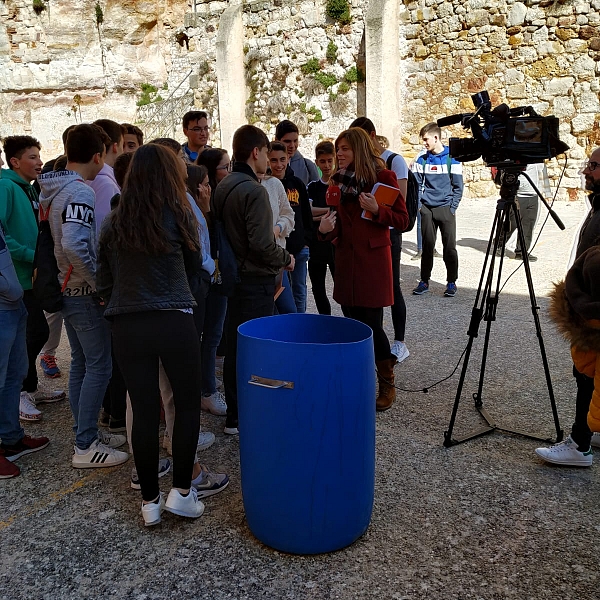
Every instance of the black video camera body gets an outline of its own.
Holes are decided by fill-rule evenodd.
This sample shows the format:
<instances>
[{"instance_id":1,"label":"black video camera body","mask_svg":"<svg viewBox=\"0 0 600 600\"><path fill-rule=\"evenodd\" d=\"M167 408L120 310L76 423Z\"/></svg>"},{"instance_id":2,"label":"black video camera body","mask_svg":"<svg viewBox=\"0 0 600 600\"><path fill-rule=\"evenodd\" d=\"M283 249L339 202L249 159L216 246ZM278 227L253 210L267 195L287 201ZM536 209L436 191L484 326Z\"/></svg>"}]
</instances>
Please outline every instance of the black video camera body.
<instances>
[{"instance_id":1,"label":"black video camera body","mask_svg":"<svg viewBox=\"0 0 600 600\"><path fill-rule=\"evenodd\" d=\"M439 119L436 124L441 127L459 123L467 130L471 131L473 138L450 138L449 143L450 156L461 162L475 161L481 156L487 165L501 168L516 165L525 165L542 162L565 152L569 147L559 139L559 119L553 116L542 117L536 113L532 106L520 107L511 109L505 104L501 104L492 110L488 92L484 90L471 96L477 112L453 115Z\"/></svg>"}]
</instances>

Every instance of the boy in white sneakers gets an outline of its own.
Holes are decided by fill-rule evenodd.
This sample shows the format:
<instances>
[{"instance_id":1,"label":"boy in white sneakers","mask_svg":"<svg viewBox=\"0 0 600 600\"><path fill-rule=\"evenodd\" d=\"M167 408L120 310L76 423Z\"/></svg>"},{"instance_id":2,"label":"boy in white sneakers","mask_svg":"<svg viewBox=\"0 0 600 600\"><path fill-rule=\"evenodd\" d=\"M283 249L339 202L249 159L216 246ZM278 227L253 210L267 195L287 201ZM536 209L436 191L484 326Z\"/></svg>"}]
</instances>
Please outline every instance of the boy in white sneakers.
<instances>
[{"instance_id":1,"label":"boy in white sneakers","mask_svg":"<svg viewBox=\"0 0 600 600\"><path fill-rule=\"evenodd\" d=\"M103 316L104 308L96 297L96 257L95 192L84 182L94 179L104 165L105 147L111 141L99 126L82 124L69 131L66 147L68 160L66 170L49 173L38 177L41 189L40 204L49 214L48 218L55 246L55 254L59 270L59 281L63 290L63 317L71 348L71 365L69 385L69 399L75 423L76 442L71 464L76 468L108 467L124 463L129 457L127 453L114 450L126 442L125 436L98 431L97 420L111 372L110 328Z\"/></svg>"}]
</instances>

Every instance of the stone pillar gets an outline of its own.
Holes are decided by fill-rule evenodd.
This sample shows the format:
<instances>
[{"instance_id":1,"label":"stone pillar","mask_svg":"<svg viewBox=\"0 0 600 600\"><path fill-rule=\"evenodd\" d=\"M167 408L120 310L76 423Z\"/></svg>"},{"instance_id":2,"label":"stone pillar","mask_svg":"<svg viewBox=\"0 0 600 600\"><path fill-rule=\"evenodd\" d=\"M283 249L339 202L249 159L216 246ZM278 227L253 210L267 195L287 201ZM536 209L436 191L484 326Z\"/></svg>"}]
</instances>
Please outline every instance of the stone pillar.
<instances>
[{"instance_id":1,"label":"stone pillar","mask_svg":"<svg viewBox=\"0 0 600 600\"><path fill-rule=\"evenodd\" d=\"M399 0L370 0L368 6L365 19L366 63L366 114L373 122L379 135L383 135L388 138L392 150L400 144L400 118L398 97L400 60L399 41Z\"/></svg>"},{"instance_id":2,"label":"stone pillar","mask_svg":"<svg viewBox=\"0 0 600 600\"><path fill-rule=\"evenodd\" d=\"M245 115L246 87L244 72L244 55L243 51L244 37L244 31L242 19L242 5L240 0L225 10L220 19L219 28L216 44L216 69L218 85L219 113L221 137L221 145L231 153L233 135L236 129L247 122Z\"/></svg>"}]
</instances>

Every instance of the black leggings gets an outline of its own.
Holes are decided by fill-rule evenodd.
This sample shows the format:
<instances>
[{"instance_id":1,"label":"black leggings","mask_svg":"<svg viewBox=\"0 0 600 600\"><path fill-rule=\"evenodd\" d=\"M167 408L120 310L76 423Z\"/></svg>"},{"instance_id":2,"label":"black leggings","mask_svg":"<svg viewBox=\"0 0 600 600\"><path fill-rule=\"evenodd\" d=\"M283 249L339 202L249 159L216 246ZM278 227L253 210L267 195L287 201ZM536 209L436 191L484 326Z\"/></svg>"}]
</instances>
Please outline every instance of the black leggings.
<instances>
[{"instance_id":1,"label":"black leggings","mask_svg":"<svg viewBox=\"0 0 600 600\"><path fill-rule=\"evenodd\" d=\"M394 303L391 308L391 313L394 330L395 340L403 342L405 337L406 317L406 305L402 293L400 283L400 269L402 242L402 234L393 228L390 232L392 262L393 284Z\"/></svg>"},{"instance_id":2,"label":"black leggings","mask_svg":"<svg viewBox=\"0 0 600 600\"><path fill-rule=\"evenodd\" d=\"M388 338L383 329L383 308L374 308L351 306L342 306L342 311L345 317L357 320L369 326L373 330L374 349L376 361L385 360L391 358L390 346Z\"/></svg>"},{"instance_id":3,"label":"black leggings","mask_svg":"<svg viewBox=\"0 0 600 600\"><path fill-rule=\"evenodd\" d=\"M173 458L173 487L189 490L199 433L201 388L200 375L200 346L193 315L176 310L163 310L115 315L112 329L114 351L130 395L133 414L132 438L131 443L144 501L154 500L159 494L157 467L159 457L159 422L160 418L159 359L161 360L173 391L175 410L175 417L172 442Z\"/></svg>"},{"instance_id":4,"label":"black leggings","mask_svg":"<svg viewBox=\"0 0 600 600\"><path fill-rule=\"evenodd\" d=\"M335 274L335 265L332 251L332 255L330 260L309 259L308 266L308 272L310 279L314 298L317 310L319 314L331 315L331 305L326 293L326 284L327 266L333 278Z\"/></svg>"},{"instance_id":5,"label":"black leggings","mask_svg":"<svg viewBox=\"0 0 600 600\"><path fill-rule=\"evenodd\" d=\"M28 359L28 373L23 383L22 390L31 393L36 391L38 386L37 364L37 359L40 352L48 340L49 334L49 329L46 318L42 309L32 290L25 290L23 300L28 312L26 331L26 340Z\"/></svg>"}]
</instances>

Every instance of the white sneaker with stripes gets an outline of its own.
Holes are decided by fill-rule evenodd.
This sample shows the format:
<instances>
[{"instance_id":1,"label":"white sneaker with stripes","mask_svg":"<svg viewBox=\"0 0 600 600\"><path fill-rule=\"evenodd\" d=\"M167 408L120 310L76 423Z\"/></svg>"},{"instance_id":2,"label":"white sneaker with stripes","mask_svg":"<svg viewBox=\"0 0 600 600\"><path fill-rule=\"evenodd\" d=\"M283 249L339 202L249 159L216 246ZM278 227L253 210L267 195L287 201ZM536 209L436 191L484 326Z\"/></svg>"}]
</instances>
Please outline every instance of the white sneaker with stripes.
<instances>
[{"instance_id":1,"label":"white sneaker with stripes","mask_svg":"<svg viewBox=\"0 0 600 600\"><path fill-rule=\"evenodd\" d=\"M125 463L129 459L129 454L125 452L119 451L104 444L96 439L87 450L81 450L75 447L75 452L72 458L72 466L75 468L94 468L111 467Z\"/></svg>"}]
</instances>

